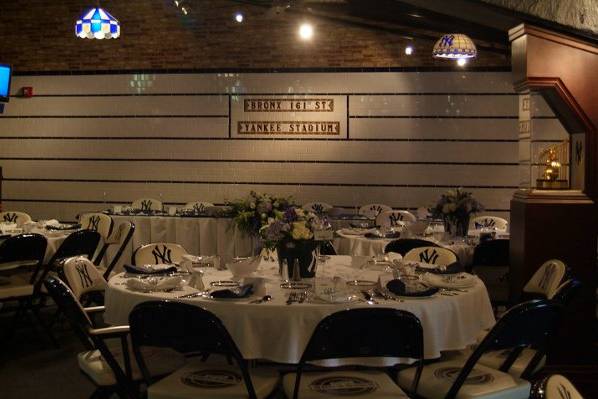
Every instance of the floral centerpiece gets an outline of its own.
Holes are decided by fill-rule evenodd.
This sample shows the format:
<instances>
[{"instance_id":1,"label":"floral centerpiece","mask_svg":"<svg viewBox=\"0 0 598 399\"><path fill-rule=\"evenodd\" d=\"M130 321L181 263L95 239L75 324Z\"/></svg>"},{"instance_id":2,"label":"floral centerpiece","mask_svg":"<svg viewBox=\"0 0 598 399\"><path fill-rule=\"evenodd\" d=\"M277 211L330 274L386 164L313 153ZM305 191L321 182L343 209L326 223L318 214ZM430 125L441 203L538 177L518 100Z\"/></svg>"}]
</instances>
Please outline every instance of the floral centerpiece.
<instances>
[{"instance_id":1,"label":"floral centerpiece","mask_svg":"<svg viewBox=\"0 0 598 399\"><path fill-rule=\"evenodd\" d=\"M253 237L259 238L261 228L272 218L295 204L291 197L278 197L267 194L261 194L251 191L248 197L243 199L233 201L227 203L235 225L241 231Z\"/></svg>"},{"instance_id":2,"label":"floral centerpiece","mask_svg":"<svg viewBox=\"0 0 598 399\"><path fill-rule=\"evenodd\" d=\"M292 206L287 208L284 212L279 211L275 211L273 217L267 219L267 223L262 226L260 230L260 237L266 248L276 249L278 255L279 261L286 260L289 268L293 267L295 260L298 260L300 268L300 273L302 277L313 277L312 265L314 261L313 252L316 246L314 239L314 231L326 228L327 224L326 220L321 218L315 213L306 211L299 207Z\"/></svg>"},{"instance_id":3,"label":"floral centerpiece","mask_svg":"<svg viewBox=\"0 0 598 399\"><path fill-rule=\"evenodd\" d=\"M435 206L430 210L434 218L443 218L445 225L445 230L452 235L459 236L467 236L469 226L470 216L483 210L483 205L473 197L472 193L465 191L459 188L449 190L440 197Z\"/></svg>"}]
</instances>

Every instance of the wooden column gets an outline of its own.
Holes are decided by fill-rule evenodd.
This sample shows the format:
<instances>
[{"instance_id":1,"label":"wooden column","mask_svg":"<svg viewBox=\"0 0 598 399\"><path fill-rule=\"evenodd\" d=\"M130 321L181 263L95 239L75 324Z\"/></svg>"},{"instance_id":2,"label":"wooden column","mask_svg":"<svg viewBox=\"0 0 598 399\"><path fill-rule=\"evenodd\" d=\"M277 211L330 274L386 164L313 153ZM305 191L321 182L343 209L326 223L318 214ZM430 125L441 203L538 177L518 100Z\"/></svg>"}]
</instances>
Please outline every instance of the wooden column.
<instances>
[{"instance_id":1,"label":"wooden column","mask_svg":"<svg viewBox=\"0 0 598 399\"><path fill-rule=\"evenodd\" d=\"M543 262L552 258L561 259L570 267L573 275L582 281L583 287L581 294L563 320L564 329L560 333L560 338L568 340L555 348L549 357L549 362L561 364L576 364L596 361L592 343L595 325L596 289L596 270L598 219L596 203L598 199L598 141L596 128L598 119L598 88L596 82L598 67L598 43L591 43L525 24L513 28L509 33L512 46L512 60L515 89L520 92L536 92L542 95L568 132L582 137L586 148L578 148L574 152L583 174L577 181L579 186L565 191L536 190L530 187L518 190L511 202L511 285L512 299L517 299L525 283Z\"/></svg>"}]
</instances>

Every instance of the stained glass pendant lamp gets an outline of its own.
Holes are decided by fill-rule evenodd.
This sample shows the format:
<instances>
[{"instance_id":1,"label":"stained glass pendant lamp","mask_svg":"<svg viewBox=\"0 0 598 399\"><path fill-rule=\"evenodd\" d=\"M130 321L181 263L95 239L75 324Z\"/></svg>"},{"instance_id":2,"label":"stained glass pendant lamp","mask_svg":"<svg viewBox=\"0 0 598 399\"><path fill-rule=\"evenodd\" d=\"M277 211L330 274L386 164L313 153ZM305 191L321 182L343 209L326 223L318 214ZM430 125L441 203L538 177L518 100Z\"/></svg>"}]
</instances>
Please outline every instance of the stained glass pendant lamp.
<instances>
[{"instance_id":1,"label":"stained glass pendant lamp","mask_svg":"<svg viewBox=\"0 0 598 399\"><path fill-rule=\"evenodd\" d=\"M75 30L77 37L85 39L117 39L120 35L120 24L113 16L101 8L99 7L94 7L85 12L76 23Z\"/></svg>"},{"instance_id":2,"label":"stained glass pendant lamp","mask_svg":"<svg viewBox=\"0 0 598 399\"><path fill-rule=\"evenodd\" d=\"M433 57L437 58L452 59L462 59L475 58L477 54L477 50L475 45L471 38L464 34L445 34L435 43L433 50Z\"/></svg>"}]
</instances>

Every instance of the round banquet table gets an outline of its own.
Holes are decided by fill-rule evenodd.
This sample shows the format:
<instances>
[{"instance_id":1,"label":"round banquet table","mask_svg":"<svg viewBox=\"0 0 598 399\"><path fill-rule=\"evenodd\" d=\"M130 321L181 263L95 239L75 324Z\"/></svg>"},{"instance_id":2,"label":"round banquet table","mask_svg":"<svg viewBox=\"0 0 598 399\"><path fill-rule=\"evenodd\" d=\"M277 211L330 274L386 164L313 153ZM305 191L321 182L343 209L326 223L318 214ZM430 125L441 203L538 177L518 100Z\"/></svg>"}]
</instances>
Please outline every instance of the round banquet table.
<instances>
[{"instance_id":1,"label":"round banquet table","mask_svg":"<svg viewBox=\"0 0 598 399\"><path fill-rule=\"evenodd\" d=\"M339 255L368 256L383 254L387 244L397 239L373 238L368 238L361 235L352 235L346 234L338 230L335 233L336 236L333 242L334 247ZM438 241L426 236L425 240L430 241L440 246L451 250L456 253L460 261L465 266L470 266L473 262L473 257L475 246L469 244L464 242L454 242Z\"/></svg>"},{"instance_id":2,"label":"round banquet table","mask_svg":"<svg viewBox=\"0 0 598 399\"><path fill-rule=\"evenodd\" d=\"M361 301L340 304L315 301L286 305L289 290L281 289L277 263L262 260L256 275L265 278L267 291L272 297L271 301L258 304L248 303L256 297L240 299L212 299L203 297L185 298L179 297L198 291L184 284L180 289L169 292L142 292L129 289L126 284L127 278L124 273L117 274L109 280L105 296L106 309L104 320L113 325L128 324L129 313L137 304L152 300L173 300L190 304L209 310L221 319L246 359L263 359L283 363L297 363L316 325L329 314L348 308L375 306L396 308L412 312L420 319L424 333L424 355L426 359L438 358L442 351L463 349L476 342L476 338L482 330L490 328L495 322L493 312L485 285L476 277L473 286L456 295L448 296L438 294L425 298L410 298L399 301L375 297L379 304L371 305ZM384 271L351 268L351 256L334 256L324 265L319 265L316 282L321 278L341 277L349 280L357 278L375 281ZM205 269L204 281L207 288L212 281L231 279L231 272L212 269ZM387 360L373 359L377 365L388 365Z\"/></svg>"}]
</instances>

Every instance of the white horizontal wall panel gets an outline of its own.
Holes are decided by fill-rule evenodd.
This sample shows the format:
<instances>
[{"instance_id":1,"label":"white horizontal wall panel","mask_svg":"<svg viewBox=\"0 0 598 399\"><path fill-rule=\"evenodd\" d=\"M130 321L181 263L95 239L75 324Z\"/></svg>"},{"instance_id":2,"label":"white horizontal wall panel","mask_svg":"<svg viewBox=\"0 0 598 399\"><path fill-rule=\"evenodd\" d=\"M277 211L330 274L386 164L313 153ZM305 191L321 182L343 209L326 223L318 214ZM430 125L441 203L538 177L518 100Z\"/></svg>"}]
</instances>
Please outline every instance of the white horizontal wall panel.
<instances>
[{"instance_id":1,"label":"white horizontal wall panel","mask_svg":"<svg viewBox=\"0 0 598 399\"><path fill-rule=\"evenodd\" d=\"M350 123L350 139L400 139L423 140L517 140L518 132L518 121L514 119L459 119L437 118L424 119L418 118L351 118Z\"/></svg>"},{"instance_id":2,"label":"white horizontal wall panel","mask_svg":"<svg viewBox=\"0 0 598 399\"><path fill-rule=\"evenodd\" d=\"M81 158L168 159L204 159L221 160L230 159L259 161L264 160L296 160L348 162L355 161L416 162L517 163L517 142L409 142L311 141L260 140L250 141L235 140L203 141L181 140L78 140L58 140L54 139L32 140L23 145L23 140L6 139L0 141L0 157L40 157ZM292 167L285 172L292 172Z\"/></svg>"},{"instance_id":3,"label":"white horizontal wall panel","mask_svg":"<svg viewBox=\"0 0 598 399\"><path fill-rule=\"evenodd\" d=\"M511 95L489 96L459 95L366 95L362 96L352 95L349 99L349 110L351 116L431 116L462 117L488 116L499 117L516 117L518 113L516 97Z\"/></svg>"},{"instance_id":4,"label":"white horizontal wall panel","mask_svg":"<svg viewBox=\"0 0 598 399\"><path fill-rule=\"evenodd\" d=\"M92 121L88 118L0 118L0 138L8 136L27 137L104 137L108 138L119 137L158 137L167 138L171 137L222 138L228 137L228 117L206 118L189 117L165 118L156 117L142 118L131 117L123 118L103 118L98 121Z\"/></svg>"},{"instance_id":5,"label":"white horizontal wall panel","mask_svg":"<svg viewBox=\"0 0 598 399\"><path fill-rule=\"evenodd\" d=\"M277 93L281 94L304 93L461 93L514 93L510 72L347 72L343 73L323 72L318 73L224 73L186 74L115 74L48 76L14 76L12 86L12 94L16 94L22 86L33 86L35 94L139 94L172 93Z\"/></svg>"},{"instance_id":6,"label":"white horizontal wall panel","mask_svg":"<svg viewBox=\"0 0 598 399\"><path fill-rule=\"evenodd\" d=\"M165 115L169 116L186 115L196 116L201 115L228 115L228 96L213 95L215 96L129 96L95 97L84 96L78 97L40 97L11 99L10 103L5 108L4 116L101 116L124 115L134 116L139 115Z\"/></svg>"},{"instance_id":7,"label":"white horizontal wall panel","mask_svg":"<svg viewBox=\"0 0 598 399\"><path fill-rule=\"evenodd\" d=\"M201 162L179 162L67 161L2 161L4 177L10 179L53 179L139 181L221 182L267 182L292 183L412 185L461 186L516 186L518 182L517 177L517 166L493 165L451 165L375 164L277 163ZM293 173L280 173L291 169Z\"/></svg>"}]
</instances>

